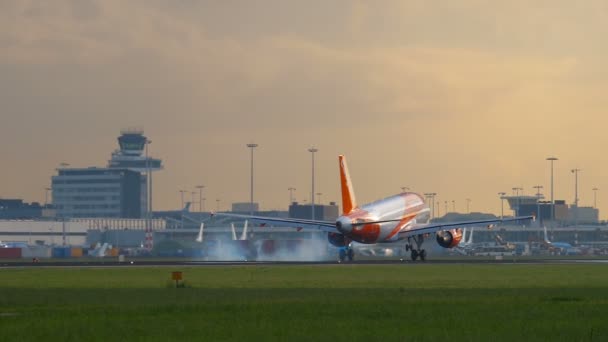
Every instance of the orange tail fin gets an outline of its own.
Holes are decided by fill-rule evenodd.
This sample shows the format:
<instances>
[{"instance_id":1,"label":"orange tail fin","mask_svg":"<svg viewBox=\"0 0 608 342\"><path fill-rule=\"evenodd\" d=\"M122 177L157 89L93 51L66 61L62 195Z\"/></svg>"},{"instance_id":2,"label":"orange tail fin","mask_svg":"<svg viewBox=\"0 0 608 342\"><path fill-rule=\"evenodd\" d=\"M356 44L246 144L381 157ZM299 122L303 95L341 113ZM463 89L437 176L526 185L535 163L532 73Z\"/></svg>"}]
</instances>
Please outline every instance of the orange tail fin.
<instances>
[{"instance_id":1,"label":"orange tail fin","mask_svg":"<svg viewBox=\"0 0 608 342\"><path fill-rule=\"evenodd\" d=\"M341 155L339 156L340 172L341 187L342 195L342 206L344 215L348 214L352 211L357 207L355 196L352 186L352 184L348 170L345 157Z\"/></svg>"}]
</instances>

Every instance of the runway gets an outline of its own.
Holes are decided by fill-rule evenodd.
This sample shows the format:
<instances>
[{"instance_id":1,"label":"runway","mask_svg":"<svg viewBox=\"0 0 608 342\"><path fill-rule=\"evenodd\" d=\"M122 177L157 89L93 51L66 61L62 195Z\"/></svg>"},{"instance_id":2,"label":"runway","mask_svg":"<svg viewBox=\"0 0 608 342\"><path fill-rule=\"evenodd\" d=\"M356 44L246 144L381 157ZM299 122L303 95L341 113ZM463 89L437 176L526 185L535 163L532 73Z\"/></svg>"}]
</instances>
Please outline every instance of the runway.
<instances>
[{"instance_id":1,"label":"runway","mask_svg":"<svg viewBox=\"0 0 608 342\"><path fill-rule=\"evenodd\" d=\"M418 261L390 259L370 260L360 260L349 262L325 261L214 261L192 260L143 260L139 259L130 261L130 260L122 262L105 260L95 261L42 261L38 262L26 261L0 261L0 268L29 267L36 267L40 268L49 267L138 267L145 266L149 267L178 266L203 267L242 266L318 266L341 265L417 265L451 264L506 265L515 265L520 264L524 265L539 264L604 264L608 265L608 259L511 259L502 260L490 259L448 259L428 260L423 262Z\"/></svg>"}]
</instances>

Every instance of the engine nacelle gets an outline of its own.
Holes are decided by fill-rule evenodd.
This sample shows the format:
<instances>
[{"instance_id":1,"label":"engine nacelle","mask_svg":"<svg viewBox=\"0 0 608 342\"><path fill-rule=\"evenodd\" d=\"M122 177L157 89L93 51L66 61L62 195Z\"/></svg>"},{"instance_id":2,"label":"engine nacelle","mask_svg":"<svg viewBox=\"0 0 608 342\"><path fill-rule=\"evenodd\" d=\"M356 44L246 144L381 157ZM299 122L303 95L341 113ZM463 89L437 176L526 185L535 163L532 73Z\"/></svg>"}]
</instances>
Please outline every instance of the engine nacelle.
<instances>
[{"instance_id":1,"label":"engine nacelle","mask_svg":"<svg viewBox=\"0 0 608 342\"><path fill-rule=\"evenodd\" d=\"M350 243L350 239L343 235L338 233L330 233L332 232L328 233L328 240L333 246L338 247L344 247Z\"/></svg>"},{"instance_id":2,"label":"engine nacelle","mask_svg":"<svg viewBox=\"0 0 608 342\"><path fill-rule=\"evenodd\" d=\"M436 234L436 238L437 242L441 247L446 248L452 248L457 246L460 242L463 236L462 229L453 229L449 230L438 231Z\"/></svg>"}]
</instances>

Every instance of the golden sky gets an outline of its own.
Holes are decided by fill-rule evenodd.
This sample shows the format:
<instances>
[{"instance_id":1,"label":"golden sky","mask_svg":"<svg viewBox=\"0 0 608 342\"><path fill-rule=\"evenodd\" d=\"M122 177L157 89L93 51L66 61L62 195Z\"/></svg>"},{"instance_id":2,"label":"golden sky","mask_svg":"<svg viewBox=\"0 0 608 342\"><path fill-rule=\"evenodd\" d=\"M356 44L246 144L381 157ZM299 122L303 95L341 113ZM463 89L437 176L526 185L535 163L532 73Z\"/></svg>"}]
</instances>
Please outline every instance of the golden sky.
<instances>
[{"instance_id":1,"label":"golden sky","mask_svg":"<svg viewBox=\"0 0 608 342\"><path fill-rule=\"evenodd\" d=\"M521 186L530 195L538 183L549 193L550 169L545 157L555 154L555 198L574 201L574 179L569 169L578 168L580 205L593 205L593 187L598 187L598 207L608 206L607 160L602 151L608 144L606 107L608 103L608 4L604 1L378 1L272 0L250 1L70 0L41 1L0 1L0 157L3 163L0 196L41 202L55 168L63 161L76 167L105 166L122 127L141 126L152 141L151 154L163 159L166 169L155 175L155 209L175 209L180 203L179 189L194 190L195 185L204 184L208 207L214 207L218 198L224 210L231 202L249 200L249 152L245 144L256 141L255 197L264 209L285 209L289 198L288 187L295 187L298 201L310 199L310 145L316 145L316 191L323 193L322 202L339 200L338 154L346 154L358 200L366 202L399 192L404 185L418 192L437 192L440 202L456 200L456 210L465 210L465 198L471 198L471 211L501 212L497 193Z\"/></svg>"}]
</instances>

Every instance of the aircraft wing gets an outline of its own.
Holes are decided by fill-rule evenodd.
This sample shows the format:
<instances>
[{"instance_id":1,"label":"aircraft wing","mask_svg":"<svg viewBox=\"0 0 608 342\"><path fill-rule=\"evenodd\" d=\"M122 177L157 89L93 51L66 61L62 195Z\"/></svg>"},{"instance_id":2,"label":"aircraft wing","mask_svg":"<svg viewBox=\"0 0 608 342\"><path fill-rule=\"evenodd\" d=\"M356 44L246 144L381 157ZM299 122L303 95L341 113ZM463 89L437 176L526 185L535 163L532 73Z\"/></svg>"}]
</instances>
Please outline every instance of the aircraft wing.
<instances>
[{"instance_id":1,"label":"aircraft wing","mask_svg":"<svg viewBox=\"0 0 608 342\"><path fill-rule=\"evenodd\" d=\"M302 219L295 219L271 217L256 216L222 213L215 213L211 216L217 216L237 218L251 221L252 222L258 223L264 226L291 227L296 229L319 230L334 233L338 233L335 222L327 221L322 221Z\"/></svg>"},{"instance_id":2,"label":"aircraft wing","mask_svg":"<svg viewBox=\"0 0 608 342\"><path fill-rule=\"evenodd\" d=\"M502 219L494 219L478 220L454 222L447 222L416 225L411 228L411 229L400 232L399 236L401 239L424 234L433 233L438 231L458 228L480 226L484 225L491 229L496 224L506 222L518 221L533 220L535 216L522 216L520 217Z\"/></svg>"}]
</instances>

